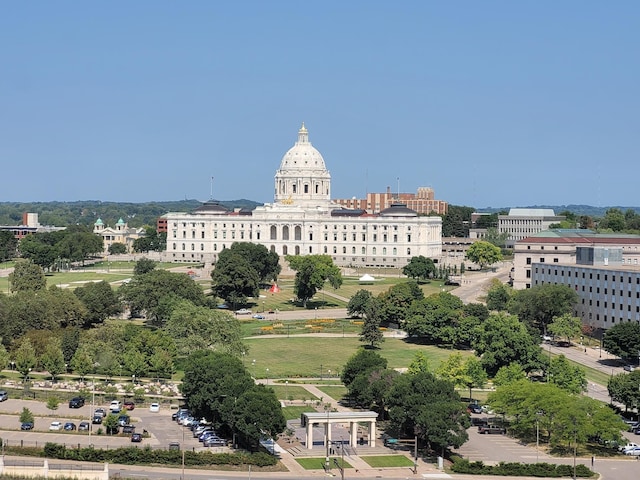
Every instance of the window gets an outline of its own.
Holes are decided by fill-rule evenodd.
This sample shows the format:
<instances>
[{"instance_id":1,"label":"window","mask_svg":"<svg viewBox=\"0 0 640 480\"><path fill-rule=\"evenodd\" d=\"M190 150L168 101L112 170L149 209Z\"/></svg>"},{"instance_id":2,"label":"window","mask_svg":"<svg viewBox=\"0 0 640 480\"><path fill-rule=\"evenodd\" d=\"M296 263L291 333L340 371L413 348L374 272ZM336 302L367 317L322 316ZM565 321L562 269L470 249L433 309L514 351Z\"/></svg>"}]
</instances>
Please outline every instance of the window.
<instances>
[{"instance_id":1,"label":"window","mask_svg":"<svg viewBox=\"0 0 640 480\"><path fill-rule=\"evenodd\" d=\"M526 259L526 263L527 265L531 265L532 262L530 261L532 260L531 257L527 257Z\"/></svg>"}]
</instances>

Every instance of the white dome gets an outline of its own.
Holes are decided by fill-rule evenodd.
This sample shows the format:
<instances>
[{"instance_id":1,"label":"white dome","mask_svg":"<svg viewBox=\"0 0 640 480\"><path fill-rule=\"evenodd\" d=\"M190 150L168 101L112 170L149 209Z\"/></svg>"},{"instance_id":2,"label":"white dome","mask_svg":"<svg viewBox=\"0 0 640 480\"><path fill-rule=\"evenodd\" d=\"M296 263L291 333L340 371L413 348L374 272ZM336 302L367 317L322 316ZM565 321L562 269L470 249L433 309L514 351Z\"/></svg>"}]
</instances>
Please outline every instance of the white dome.
<instances>
[{"instance_id":1,"label":"white dome","mask_svg":"<svg viewBox=\"0 0 640 480\"><path fill-rule=\"evenodd\" d=\"M308 141L308 132L303 123L298 133L298 139L294 146L286 152L282 159L280 167L280 171L319 170L326 170L324 160L320 152Z\"/></svg>"}]
</instances>

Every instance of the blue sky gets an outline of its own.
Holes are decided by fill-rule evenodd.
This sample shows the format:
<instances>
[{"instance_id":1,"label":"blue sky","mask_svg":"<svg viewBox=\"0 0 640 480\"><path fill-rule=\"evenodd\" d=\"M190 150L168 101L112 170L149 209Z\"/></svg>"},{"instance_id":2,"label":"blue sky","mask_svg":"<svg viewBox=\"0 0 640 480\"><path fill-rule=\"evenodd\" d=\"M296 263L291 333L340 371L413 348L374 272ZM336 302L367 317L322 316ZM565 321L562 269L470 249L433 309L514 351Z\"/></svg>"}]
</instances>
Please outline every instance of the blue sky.
<instances>
[{"instance_id":1,"label":"blue sky","mask_svg":"<svg viewBox=\"0 0 640 480\"><path fill-rule=\"evenodd\" d=\"M222 200L245 198L262 202L273 201L273 177L285 152L294 144L302 121L332 174L332 198L342 198L391 189L414 193L420 185L435 188L436 198L458 205L485 207L572 204L637 206L640 145L640 1L461 1L457 2L401 1L134 1L88 2L58 0L54 2L0 2L0 201L104 200L134 202L209 198L211 176L215 198Z\"/></svg>"}]
</instances>

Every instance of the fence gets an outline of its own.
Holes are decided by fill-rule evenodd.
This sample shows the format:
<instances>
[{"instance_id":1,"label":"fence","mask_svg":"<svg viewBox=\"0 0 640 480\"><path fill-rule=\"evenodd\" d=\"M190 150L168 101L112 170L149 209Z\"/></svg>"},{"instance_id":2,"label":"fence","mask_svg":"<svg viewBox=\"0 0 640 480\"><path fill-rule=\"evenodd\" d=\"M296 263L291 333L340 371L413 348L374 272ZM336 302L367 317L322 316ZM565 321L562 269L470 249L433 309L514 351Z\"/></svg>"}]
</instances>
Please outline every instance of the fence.
<instances>
[{"instance_id":1,"label":"fence","mask_svg":"<svg viewBox=\"0 0 640 480\"><path fill-rule=\"evenodd\" d=\"M0 458L0 475L27 477L52 478L75 478L81 480L109 480L109 474L108 464L100 465L83 465L54 463L50 464L48 460L34 461L28 460Z\"/></svg>"}]
</instances>

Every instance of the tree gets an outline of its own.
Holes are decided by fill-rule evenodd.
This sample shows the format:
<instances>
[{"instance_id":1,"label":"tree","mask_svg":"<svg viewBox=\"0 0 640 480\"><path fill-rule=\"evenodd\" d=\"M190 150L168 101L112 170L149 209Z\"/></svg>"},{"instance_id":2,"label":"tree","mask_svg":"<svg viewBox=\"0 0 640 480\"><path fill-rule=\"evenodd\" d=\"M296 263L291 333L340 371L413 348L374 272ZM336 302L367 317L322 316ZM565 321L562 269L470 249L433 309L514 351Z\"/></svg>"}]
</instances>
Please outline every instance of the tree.
<instances>
[{"instance_id":1,"label":"tree","mask_svg":"<svg viewBox=\"0 0 640 480\"><path fill-rule=\"evenodd\" d=\"M585 370L580 366L571 364L563 354L551 360L548 372L548 378L550 382L571 393L577 394L586 391L587 383Z\"/></svg>"},{"instance_id":2,"label":"tree","mask_svg":"<svg viewBox=\"0 0 640 480\"><path fill-rule=\"evenodd\" d=\"M527 375L520 364L516 362L500 367L493 379L493 384L497 387L514 383L521 380L526 379Z\"/></svg>"},{"instance_id":3,"label":"tree","mask_svg":"<svg viewBox=\"0 0 640 480\"><path fill-rule=\"evenodd\" d=\"M70 232L60 241L55 245L60 257L68 259L73 262L83 262L91 256L102 253L104 246L102 237L91 232L87 231L77 231L67 230Z\"/></svg>"},{"instance_id":4,"label":"tree","mask_svg":"<svg viewBox=\"0 0 640 480\"><path fill-rule=\"evenodd\" d=\"M421 300L425 297L423 291L415 281L407 281L392 286L385 292L378 296L382 306L382 311L381 313L383 324L390 325L404 326L407 319L409 308L415 300Z\"/></svg>"},{"instance_id":5,"label":"tree","mask_svg":"<svg viewBox=\"0 0 640 480\"><path fill-rule=\"evenodd\" d=\"M103 420L102 424L106 431L107 435L117 434L119 431L119 419L117 414L109 413Z\"/></svg>"},{"instance_id":6,"label":"tree","mask_svg":"<svg viewBox=\"0 0 640 480\"><path fill-rule=\"evenodd\" d=\"M488 265L494 264L502 260L502 254L500 248L486 241L476 241L468 249L466 253L466 258L479 265L481 269Z\"/></svg>"},{"instance_id":7,"label":"tree","mask_svg":"<svg viewBox=\"0 0 640 480\"><path fill-rule=\"evenodd\" d=\"M345 386L348 388L358 375L365 374L370 371L382 368L383 369L387 367L387 360L374 351L372 350L360 349L353 355L352 355L342 369L341 379Z\"/></svg>"},{"instance_id":8,"label":"tree","mask_svg":"<svg viewBox=\"0 0 640 480\"><path fill-rule=\"evenodd\" d=\"M119 298L110 285L105 281L99 282L91 282L74 290L74 293L80 300L87 309L87 313L85 317L84 326L89 327L104 322L107 318L118 315L122 311L122 307Z\"/></svg>"},{"instance_id":9,"label":"tree","mask_svg":"<svg viewBox=\"0 0 640 480\"><path fill-rule=\"evenodd\" d=\"M571 314L565 313L566 314L554 317L553 321L548 327L548 331L553 335L558 337L565 338L570 342L572 338L580 335L582 323L580 318L572 316Z\"/></svg>"},{"instance_id":10,"label":"tree","mask_svg":"<svg viewBox=\"0 0 640 480\"><path fill-rule=\"evenodd\" d=\"M419 373L399 375L395 380L386 397L386 403L389 411L390 425L389 431L404 437L417 435L420 440L426 443L428 447L439 452L451 446L458 448L469 438L466 430L469 426L469 418L462 405L460 397L455 391L452 384L445 380L437 379L433 374L426 372Z\"/></svg>"},{"instance_id":11,"label":"tree","mask_svg":"<svg viewBox=\"0 0 640 480\"><path fill-rule=\"evenodd\" d=\"M30 261L44 269L50 268L54 263L58 255L54 244L46 242L48 236L41 234L32 234L26 236L19 241L18 245L18 249L22 258Z\"/></svg>"},{"instance_id":12,"label":"tree","mask_svg":"<svg viewBox=\"0 0 640 480\"><path fill-rule=\"evenodd\" d=\"M61 340L61 348L63 353L64 361L69 366L73 357L79 345L80 331L78 328L67 328L63 330Z\"/></svg>"},{"instance_id":13,"label":"tree","mask_svg":"<svg viewBox=\"0 0 640 480\"><path fill-rule=\"evenodd\" d=\"M416 374L422 372L429 372L429 364L428 359L424 352L419 351L414 354L414 357L408 368L407 372L411 374Z\"/></svg>"},{"instance_id":14,"label":"tree","mask_svg":"<svg viewBox=\"0 0 640 480\"><path fill-rule=\"evenodd\" d=\"M638 386L640 385L640 370L636 370L628 374L624 373L617 374L609 378L607 387L611 400L623 404L627 410L631 408L640 406L640 390Z\"/></svg>"},{"instance_id":15,"label":"tree","mask_svg":"<svg viewBox=\"0 0 640 480\"><path fill-rule=\"evenodd\" d=\"M108 253L112 255L122 254L126 254L127 252L127 248L125 244L118 242L116 242L111 244L108 248Z\"/></svg>"},{"instance_id":16,"label":"tree","mask_svg":"<svg viewBox=\"0 0 640 480\"><path fill-rule=\"evenodd\" d=\"M141 275L152 272L156 268L157 262L149 258L143 257L137 261L134 267L134 275Z\"/></svg>"},{"instance_id":17,"label":"tree","mask_svg":"<svg viewBox=\"0 0 640 480\"><path fill-rule=\"evenodd\" d=\"M577 293L570 287L566 285L554 284L537 285L529 289L515 291L510 300L508 306L508 312L516 315L523 321L542 332L546 332L546 328L550 324L554 317L560 316L566 313L571 313L578 298Z\"/></svg>"},{"instance_id":18,"label":"tree","mask_svg":"<svg viewBox=\"0 0 640 480\"><path fill-rule=\"evenodd\" d=\"M331 257L327 255L307 255L303 256L287 256L286 259L292 269L296 271L294 288L294 292L306 309L307 302L321 289L327 280L334 289L339 288L343 280L339 268L333 264Z\"/></svg>"},{"instance_id":19,"label":"tree","mask_svg":"<svg viewBox=\"0 0 640 480\"><path fill-rule=\"evenodd\" d=\"M286 429L286 420L282 411L282 407L273 390L263 385L254 385L241 394L234 403L232 430L238 433L241 442L253 449L257 449L259 445L259 439L265 434L275 442L278 435Z\"/></svg>"},{"instance_id":20,"label":"tree","mask_svg":"<svg viewBox=\"0 0 640 480\"><path fill-rule=\"evenodd\" d=\"M176 273L163 270L154 270L147 273L134 276L129 283L122 286L119 291L121 297L129 306L133 313L146 311L148 316L159 322L167 319L158 317L158 308L162 299L172 296L188 300L197 305L206 305L206 299L202 290L189 276L183 273Z\"/></svg>"},{"instance_id":21,"label":"tree","mask_svg":"<svg viewBox=\"0 0 640 480\"><path fill-rule=\"evenodd\" d=\"M30 409L26 408L28 407L23 407L23 408L19 417L19 421L22 423L29 423L33 424L34 422L34 416Z\"/></svg>"},{"instance_id":22,"label":"tree","mask_svg":"<svg viewBox=\"0 0 640 480\"><path fill-rule=\"evenodd\" d=\"M432 259L422 256L413 256L409 263L403 267L402 272L404 275L415 280L420 280L425 281L436 275L436 268Z\"/></svg>"},{"instance_id":23,"label":"tree","mask_svg":"<svg viewBox=\"0 0 640 480\"><path fill-rule=\"evenodd\" d=\"M347 306L347 314L351 317L360 317L364 314L367 304L371 301L373 297L372 293L368 290L360 289L351 297Z\"/></svg>"},{"instance_id":24,"label":"tree","mask_svg":"<svg viewBox=\"0 0 640 480\"><path fill-rule=\"evenodd\" d=\"M48 371L51 376L53 381L55 382L58 376L65 371L65 362L63 353L61 347L61 341L53 336L46 347L45 351L41 358L41 363L45 370Z\"/></svg>"},{"instance_id":25,"label":"tree","mask_svg":"<svg viewBox=\"0 0 640 480\"><path fill-rule=\"evenodd\" d=\"M235 309L236 306L246 304L248 297L257 297L259 293L259 276L248 259L239 254L221 255L211 275L212 279L212 285L211 290L213 294L222 299L230 306Z\"/></svg>"},{"instance_id":26,"label":"tree","mask_svg":"<svg viewBox=\"0 0 640 480\"><path fill-rule=\"evenodd\" d=\"M483 366L489 375L493 376L500 368L513 362L519 362L527 372L541 368L545 363L540 346L530 335L525 325L514 316L499 312L490 315L488 319L478 327L476 339L471 344L480 358Z\"/></svg>"},{"instance_id":27,"label":"tree","mask_svg":"<svg viewBox=\"0 0 640 480\"><path fill-rule=\"evenodd\" d=\"M38 291L46 289L46 281L44 273L41 267L30 261L26 260L20 260L16 262L13 272L9 274L9 280L12 292L29 291Z\"/></svg>"},{"instance_id":28,"label":"tree","mask_svg":"<svg viewBox=\"0 0 640 480\"><path fill-rule=\"evenodd\" d=\"M76 351L71 360L71 367L74 372L80 376L83 382L87 374L91 373L93 370L94 361L92 357L89 353L86 348L80 346Z\"/></svg>"},{"instance_id":29,"label":"tree","mask_svg":"<svg viewBox=\"0 0 640 480\"><path fill-rule=\"evenodd\" d=\"M469 230L469 226L471 223L471 215L475 212L475 208L462 206L450 205L449 206L446 214L442 216L442 237L468 237Z\"/></svg>"},{"instance_id":30,"label":"tree","mask_svg":"<svg viewBox=\"0 0 640 480\"><path fill-rule=\"evenodd\" d=\"M509 238L510 234L506 232L499 233L498 229L494 226L487 228L485 235L483 237L484 240L501 249L506 247L506 243Z\"/></svg>"},{"instance_id":31,"label":"tree","mask_svg":"<svg viewBox=\"0 0 640 480\"><path fill-rule=\"evenodd\" d=\"M487 381L487 375L482 366L480 361L474 357L470 357L465 360L460 353L456 353L449 356L447 360L440 365L437 372L438 376L449 381L456 387L465 387L469 389L469 401L472 401L472 387L481 388Z\"/></svg>"},{"instance_id":32,"label":"tree","mask_svg":"<svg viewBox=\"0 0 640 480\"><path fill-rule=\"evenodd\" d=\"M16 368L21 374L25 378L29 375L30 371L36 366L37 362L35 350L29 339L24 339L21 343L19 347L15 352L14 357Z\"/></svg>"},{"instance_id":33,"label":"tree","mask_svg":"<svg viewBox=\"0 0 640 480\"><path fill-rule=\"evenodd\" d=\"M227 312L194 305L190 302L181 300L175 307L165 325L164 330L174 341L180 354L187 355L197 349L212 350L237 356L248 351L248 347L243 343L240 323L234 316Z\"/></svg>"},{"instance_id":34,"label":"tree","mask_svg":"<svg viewBox=\"0 0 640 480\"><path fill-rule=\"evenodd\" d=\"M636 322L625 322L618 323L606 331L603 340L603 347L607 352L625 359L628 361L634 361L640 350L640 325Z\"/></svg>"},{"instance_id":35,"label":"tree","mask_svg":"<svg viewBox=\"0 0 640 480\"><path fill-rule=\"evenodd\" d=\"M365 307L365 317L360 334L360 341L368 344L369 348L374 348L384 341L383 333L380 329L381 318L380 317L380 307L378 299L372 299Z\"/></svg>"},{"instance_id":36,"label":"tree","mask_svg":"<svg viewBox=\"0 0 640 480\"><path fill-rule=\"evenodd\" d=\"M1 343L1 340L0 342L0 371L5 369L8 365L10 360L10 358L9 354L6 349Z\"/></svg>"},{"instance_id":37,"label":"tree","mask_svg":"<svg viewBox=\"0 0 640 480\"><path fill-rule=\"evenodd\" d=\"M12 232L3 229L0 233L0 262L3 262L15 258L17 251L18 241L15 237Z\"/></svg>"},{"instance_id":38,"label":"tree","mask_svg":"<svg viewBox=\"0 0 640 480\"><path fill-rule=\"evenodd\" d=\"M513 291L513 289L499 280L497 279L492 279L487 294L486 305L489 310L502 311L507 309L508 303Z\"/></svg>"},{"instance_id":39,"label":"tree","mask_svg":"<svg viewBox=\"0 0 640 480\"><path fill-rule=\"evenodd\" d=\"M54 395L47 397L47 403L46 405L49 410L51 410L52 413L58 409L60 402L59 398Z\"/></svg>"},{"instance_id":40,"label":"tree","mask_svg":"<svg viewBox=\"0 0 640 480\"><path fill-rule=\"evenodd\" d=\"M274 251L270 251L263 245L246 242L234 242L231 247L220 252L218 260L224 262L227 256L238 255L246 259L257 275L260 283L267 283L276 280L281 271L278 254Z\"/></svg>"}]
</instances>

